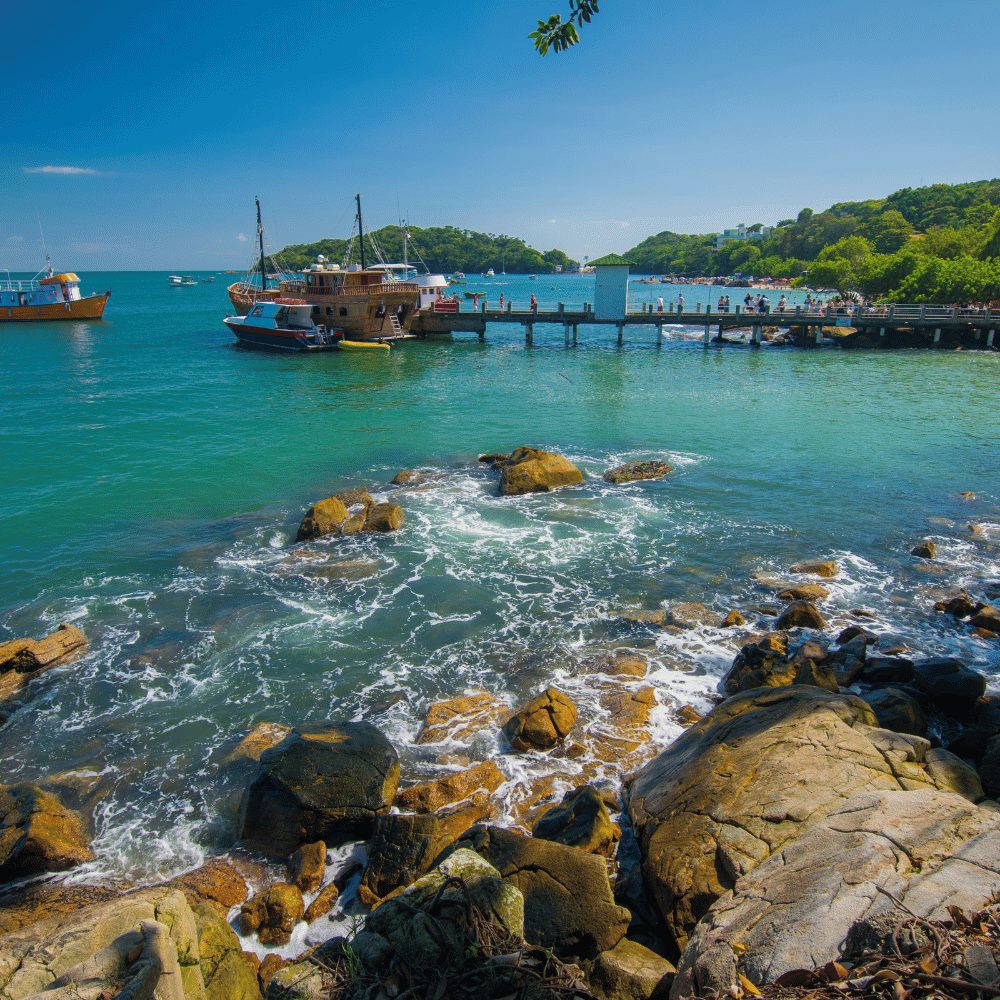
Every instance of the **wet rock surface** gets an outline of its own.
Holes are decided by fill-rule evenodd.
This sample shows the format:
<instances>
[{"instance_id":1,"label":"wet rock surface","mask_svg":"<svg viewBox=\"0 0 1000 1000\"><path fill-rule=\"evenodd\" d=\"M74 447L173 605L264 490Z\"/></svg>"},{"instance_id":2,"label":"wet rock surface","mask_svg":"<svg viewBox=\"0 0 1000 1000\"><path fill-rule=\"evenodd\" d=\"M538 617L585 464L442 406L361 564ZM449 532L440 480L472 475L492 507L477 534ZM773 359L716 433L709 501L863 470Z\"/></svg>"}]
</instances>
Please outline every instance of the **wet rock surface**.
<instances>
[{"instance_id":1,"label":"wet rock surface","mask_svg":"<svg viewBox=\"0 0 1000 1000\"><path fill-rule=\"evenodd\" d=\"M0 883L47 872L63 871L92 860L94 856L89 845L89 838L83 818L76 812L65 807L55 795L41 790L38 786L23 783L0 787Z\"/></svg>"},{"instance_id":2,"label":"wet rock surface","mask_svg":"<svg viewBox=\"0 0 1000 1000\"><path fill-rule=\"evenodd\" d=\"M575 704L566 694L551 686L522 708L515 712L504 726L504 733L515 751L543 750L552 749L568 736L576 721L577 711Z\"/></svg>"},{"instance_id":3,"label":"wet rock surface","mask_svg":"<svg viewBox=\"0 0 1000 1000\"><path fill-rule=\"evenodd\" d=\"M613 484L622 484L631 482L652 480L664 478L673 471L673 466L661 460L629 462L606 471L603 476L606 481Z\"/></svg>"},{"instance_id":4,"label":"wet rock surface","mask_svg":"<svg viewBox=\"0 0 1000 1000\"><path fill-rule=\"evenodd\" d=\"M584 480L582 472L569 460L557 454L530 447L521 447L495 465L500 471L500 484L499 491L502 496L516 496L537 492L548 492L561 487L581 484Z\"/></svg>"}]
</instances>

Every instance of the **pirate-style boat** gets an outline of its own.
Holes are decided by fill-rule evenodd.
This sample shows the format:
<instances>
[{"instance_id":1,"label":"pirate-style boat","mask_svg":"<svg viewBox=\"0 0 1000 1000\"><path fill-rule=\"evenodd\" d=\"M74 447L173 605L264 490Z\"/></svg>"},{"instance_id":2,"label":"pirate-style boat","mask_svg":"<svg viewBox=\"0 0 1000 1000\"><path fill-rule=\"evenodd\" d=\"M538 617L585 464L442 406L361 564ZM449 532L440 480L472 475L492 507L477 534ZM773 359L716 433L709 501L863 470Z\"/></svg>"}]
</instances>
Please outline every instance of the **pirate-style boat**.
<instances>
[{"instance_id":1,"label":"pirate-style boat","mask_svg":"<svg viewBox=\"0 0 1000 1000\"><path fill-rule=\"evenodd\" d=\"M265 252L259 198L257 202L259 258L245 279L228 287L230 299L239 313L247 314L257 302L288 298L302 299L310 305L312 320L317 324L342 330L345 339L352 341L384 341L409 337L409 325L419 306L419 288L415 282L395 280L382 269L367 268L361 200L357 194L357 232L361 261L360 267L347 264L354 242L353 238L343 265L331 264L321 257L298 277L279 276L278 287L268 287L268 259ZM254 276L259 267L259 280Z\"/></svg>"}]
</instances>

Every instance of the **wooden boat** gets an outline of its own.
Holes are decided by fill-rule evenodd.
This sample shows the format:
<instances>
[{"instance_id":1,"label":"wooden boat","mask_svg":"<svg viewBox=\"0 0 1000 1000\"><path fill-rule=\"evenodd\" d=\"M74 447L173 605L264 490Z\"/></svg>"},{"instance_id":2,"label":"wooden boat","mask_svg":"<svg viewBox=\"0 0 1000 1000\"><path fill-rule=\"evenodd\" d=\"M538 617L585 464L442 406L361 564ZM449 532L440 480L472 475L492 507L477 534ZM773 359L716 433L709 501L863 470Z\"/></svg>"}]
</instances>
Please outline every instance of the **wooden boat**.
<instances>
[{"instance_id":1,"label":"wooden boat","mask_svg":"<svg viewBox=\"0 0 1000 1000\"><path fill-rule=\"evenodd\" d=\"M339 350L348 352L357 351L383 350L388 351L391 346L387 343L376 341L357 341L341 339L337 341L336 345Z\"/></svg>"},{"instance_id":2,"label":"wooden boat","mask_svg":"<svg viewBox=\"0 0 1000 1000\"><path fill-rule=\"evenodd\" d=\"M21 280L12 279L0 280L0 321L96 320L101 319L111 293L109 289L103 293L83 296L80 291L80 279L75 273L69 272L55 274L50 264L46 267L46 277Z\"/></svg>"},{"instance_id":3,"label":"wooden boat","mask_svg":"<svg viewBox=\"0 0 1000 1000\"><path fill-rule=\"evenodd\" d=\"M330 350L334 347L336 338L333 332L312 322L310 305L301 299L278 298L272 301L262 301L254 304L246 315L225 317L224 321L234 334L241 345L258 348L298 351Z\"/></svg>"},{"instance_id":4,"label":"wooden boat","mask_svg":"<svg viewBox=\"0 0 1000 1000\"><path fill-rule=\"evenodd\" d=\"M298 277L284 277L277 288L268 288L268 277L258 199L259 273L262 279L237 282L228 288L230 299L237 311L246 312L257 302L274 300L280 297L302 298L311 305L314 323L340 328L354 341L405 339L412 317L419 309L419 288L415 282L395 279L382 269L367 268L360 195L356 195L361 265L341 266L329 263L322 256Z\"/></svg>"}]
</instances>

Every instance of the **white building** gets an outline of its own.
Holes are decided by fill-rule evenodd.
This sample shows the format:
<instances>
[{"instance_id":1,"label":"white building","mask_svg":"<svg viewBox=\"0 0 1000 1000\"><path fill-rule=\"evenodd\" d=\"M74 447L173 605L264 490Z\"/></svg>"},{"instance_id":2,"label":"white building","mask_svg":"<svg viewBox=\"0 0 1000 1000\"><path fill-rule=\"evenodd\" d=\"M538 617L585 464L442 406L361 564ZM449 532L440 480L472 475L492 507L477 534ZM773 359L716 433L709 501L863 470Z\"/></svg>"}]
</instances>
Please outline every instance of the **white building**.
<instances>
[{"instance_id":1,"label":"white building","mask_svg":"<svg viewBox=\"0 0 1000 1000\"><path fill-rule=\"evenodd\" d=\"M774 227L763 227L759 230L750 230L742 222L734 229L727 229L716 236L716 248L720 249L730 243L751 241L755 242L764 241L771 233Z\"/></svg>"},{"instance_id":2,"label":"white building","mask_svg":"<svg viewBox=\"0 0 1000 1000\"><path fill-rule=\"evenodd\" d=\"M625 320L628 302L628 278L631 262L616 254L610 254L589 263L596 273L596 286L594 306L595 318L599 320Z\"/></svg>"}]
</instances>

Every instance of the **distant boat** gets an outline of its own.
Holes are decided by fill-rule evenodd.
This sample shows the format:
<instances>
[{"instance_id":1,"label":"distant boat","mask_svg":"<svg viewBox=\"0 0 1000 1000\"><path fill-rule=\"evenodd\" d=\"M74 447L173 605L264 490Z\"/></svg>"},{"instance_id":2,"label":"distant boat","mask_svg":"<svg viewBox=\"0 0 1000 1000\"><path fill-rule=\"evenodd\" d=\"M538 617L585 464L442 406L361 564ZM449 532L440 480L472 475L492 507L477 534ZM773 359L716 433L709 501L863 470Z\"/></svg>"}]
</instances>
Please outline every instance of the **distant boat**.
<instances>
[{"instance_id":1,"label":"distant boat","mask_svg":"<svg viewBox=\"0 0 1000 1000\"><path fill-rule=\"evenodd\" d=\"M493 268L490 268L486 271L484 276L491 277L495 277L495 272Z\"/></svg>"},{"instance_id":2,"label":"distant boat","mask_svg":"<svg viewBox=\"0 0 1000 1000\"><path fill-rule=\"evenodd\" d=\"M81 296L79 276L71 272L55 274L50 264L46 267L46 276L40 279L22 280L12 279L0 280L0 321L60 320L101 319L111 291L87 296Z\"/></svg>"},{"instance_id":3,"label":"distant boat","mask_svg":"<svg viewBox=\"0 0 1000 1000\"><path fill-rule=\"evenodd\" d=\"M185 276L175 275L170 275L168 278L168 282L171 287L192 286L198 284L194 277L189 275Z\"/></svg>"},{"instance_id":4,"label":"distant boat","mask_svg":"<svg viewBox=\"0 0 1000 1000\"><path fill-rule=\"evenodd\" d=\"M537 275L531 274L533 275L529 275L529 280L537 280Z\"/></svg>"},{"instance_id":5,"label":"distant boat","mask_svg":"<svg viewBox=\"0 0 1000 1000\"><path fill-rule=\"evenodd\" d=\"M213 283L215 282L215 278L214 276L210 276L202 279L202 283Z\"/></svg>"}]
</instances>

